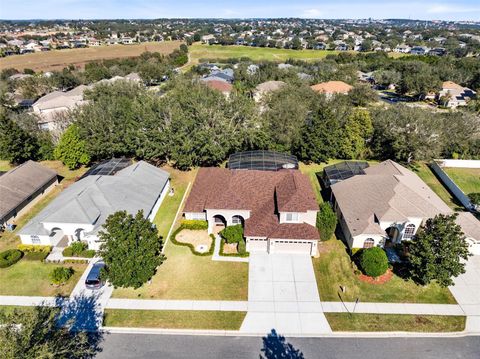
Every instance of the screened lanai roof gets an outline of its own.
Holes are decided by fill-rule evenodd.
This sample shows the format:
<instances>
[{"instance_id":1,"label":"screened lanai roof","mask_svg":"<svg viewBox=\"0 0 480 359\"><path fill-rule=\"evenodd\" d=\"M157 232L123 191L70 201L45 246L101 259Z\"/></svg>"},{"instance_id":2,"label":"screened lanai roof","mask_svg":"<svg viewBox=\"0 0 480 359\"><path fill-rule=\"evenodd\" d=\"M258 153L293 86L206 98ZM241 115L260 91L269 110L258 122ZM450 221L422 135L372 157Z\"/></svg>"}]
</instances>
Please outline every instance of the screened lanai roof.
<instances>
[{"instance_id":1,"label":"screened lanai roof","mask_svg":"<svg viewBox=\"0 0 480 359\"><path fill-rule=\"evenodd\" d=\"M363 161L346 161L331 165L324 168L324 181L327 186L333 185L333 184L347 179L352 177L356 175L361 175L365 174L364 169L369 167L368 163Z\"/></svg>"},{"instance_id":2,"label":"screened lanai roof","mask_svg":"<svg viewBox=\"0 0 480 359\"><path fill-rule=\"evenodd\" d=\"M275 171L282 169L298 169L298 161L296 157L290 154L271 151L258 150L252 151L241 152L230 155L228 162L228 169L248 169L252 170Z\"/></svg>"},{"instance_id":3,"label":"screened lanai roof","mask_svg":"<svg viewBox=\"0 0 480 359\"><path fill-rule=\"evenodd\" d=\"M132 163L130 159L126 158L111 158L113 159L106 160L92 166L82 177L83 178L92 175L115 175L119 171L131 165Z\"/></svg>"}]
</instances>

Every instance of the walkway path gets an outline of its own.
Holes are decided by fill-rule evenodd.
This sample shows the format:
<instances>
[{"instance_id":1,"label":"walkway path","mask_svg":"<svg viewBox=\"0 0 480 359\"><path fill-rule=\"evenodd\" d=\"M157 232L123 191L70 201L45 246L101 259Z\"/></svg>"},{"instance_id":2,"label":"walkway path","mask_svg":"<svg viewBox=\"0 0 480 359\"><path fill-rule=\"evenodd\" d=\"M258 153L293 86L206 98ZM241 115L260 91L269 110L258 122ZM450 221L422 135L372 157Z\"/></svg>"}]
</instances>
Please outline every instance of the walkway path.
<instances>
[{"instance_id":1,"label":"walkway path","mask_svg":"<svg viewBox=\"0 0 480 359\"><path fill-rule=\"evenodd\" d=\"M212 260L216 261L220 261L241 262L249 262L249 258L248 257L242 258L244 257L223 256L220 255L221 239L221 238L217 233L215 236L215 243L214 252L212 256Z\"/></svg>"},{"instance_id":2,"label":"walkway path","mask_svg":"<svg viewBox=\"0 0 480 359\"><path fill-rule=\"evenodd\" d=\"M309 255L279 254L274 255L255 253L251 253L249 265L248 311L240 330L244 333L267 333L273 328L282 333L293 335L319 333L332 333L331 329L323 313L314 273L311 259Z\"/></svg>"}]
</instances>

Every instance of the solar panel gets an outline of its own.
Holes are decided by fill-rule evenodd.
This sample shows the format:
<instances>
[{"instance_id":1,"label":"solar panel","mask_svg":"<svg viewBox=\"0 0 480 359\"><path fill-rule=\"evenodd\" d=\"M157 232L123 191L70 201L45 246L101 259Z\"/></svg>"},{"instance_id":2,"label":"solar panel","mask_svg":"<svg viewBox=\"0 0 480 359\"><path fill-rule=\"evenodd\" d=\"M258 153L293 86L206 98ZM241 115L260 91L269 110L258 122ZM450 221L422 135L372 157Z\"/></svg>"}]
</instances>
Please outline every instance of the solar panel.
<instances>
[{"instance_id":1,"label":"solar panel","mask_svg":"<svg viewBox=\"0 0 480 359\"><path fill-rule=\"evenodd\" d=\"M228 168L233 169L248 169L253 170L276 171L287 168L290 169L298 169L298 161L296 157L290 154L271 151L257 150L255 151L249 151L241 152L230 155L228 162Z\"/></svg>"}]
</instances>

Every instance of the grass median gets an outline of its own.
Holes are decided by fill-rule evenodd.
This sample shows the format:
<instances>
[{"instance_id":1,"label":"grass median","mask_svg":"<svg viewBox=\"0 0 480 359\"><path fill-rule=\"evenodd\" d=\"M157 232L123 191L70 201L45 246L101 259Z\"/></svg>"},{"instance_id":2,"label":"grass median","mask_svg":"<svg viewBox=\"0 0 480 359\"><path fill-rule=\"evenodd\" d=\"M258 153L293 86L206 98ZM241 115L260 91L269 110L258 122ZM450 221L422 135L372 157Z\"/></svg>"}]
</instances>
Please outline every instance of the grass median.
<instances>
[{"instance_id":1,"label":"grass median","mask_svg":"<svg viewBox=\"0 0 480 359\"><path fill-rule=\"evenodd\" d=\"M462 316L447 316L425 315L410 315L388 314L365 314L357 313L353 314L345 313L324 313L333 331L376 332L405 331L403 332L452 332L463 331L465 327L466 317Z\"/></svg>"},{"instance_id":2,"label":"grass median","mask_svg":"<svg viewBox=\"0 0 480 359\"><path fill-rule=\"evenodd\" d=\"M247 312L225 311L201 311L161 310L135 310L113 309L106 309L104 317L104 326L115 327L134 327L151 328L174 329L234 330L239 330L245 316Z\"/></svg>"}]
</instances>

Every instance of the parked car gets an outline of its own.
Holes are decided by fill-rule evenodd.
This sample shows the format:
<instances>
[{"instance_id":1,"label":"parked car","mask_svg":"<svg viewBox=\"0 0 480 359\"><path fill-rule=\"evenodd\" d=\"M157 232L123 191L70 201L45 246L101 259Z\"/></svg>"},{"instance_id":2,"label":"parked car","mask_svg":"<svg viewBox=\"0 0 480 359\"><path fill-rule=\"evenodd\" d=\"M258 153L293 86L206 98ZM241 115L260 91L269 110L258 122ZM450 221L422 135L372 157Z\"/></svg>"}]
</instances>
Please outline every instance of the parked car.
<instances>
[{"instance_id":1,"label":"parked car","mask_svg":"<svg viewBox=\"0 0 480 359\"><path fill-rule=\"evenodd\" d=\"M97 261L92 267L88 275L87 276L85 283L87 289L93 289L91 290L100 289L105 284L102 280L100 276L102 267L105 267L105 263L102 261Z\"/></svg>"}]
</instances>

